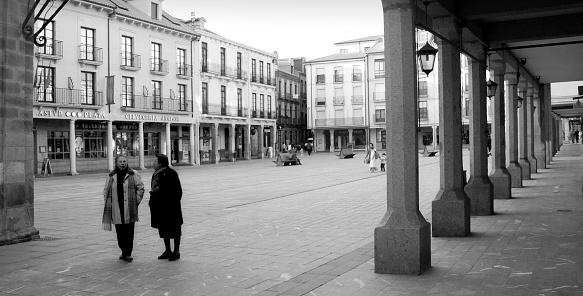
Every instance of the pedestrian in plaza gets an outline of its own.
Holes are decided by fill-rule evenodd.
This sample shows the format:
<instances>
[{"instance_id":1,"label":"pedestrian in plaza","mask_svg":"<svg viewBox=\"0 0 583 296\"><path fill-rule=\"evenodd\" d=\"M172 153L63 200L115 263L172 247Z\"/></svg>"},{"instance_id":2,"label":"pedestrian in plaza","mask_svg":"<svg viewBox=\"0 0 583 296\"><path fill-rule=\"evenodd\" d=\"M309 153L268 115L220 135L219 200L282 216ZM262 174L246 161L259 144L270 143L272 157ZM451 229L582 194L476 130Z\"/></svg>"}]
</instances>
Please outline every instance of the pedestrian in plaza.
<instances>
[{"instance_id":1,"label":"pedestrian in plaza","mask_svg":"<svg viewBox=\"0 0 583 296\"><path fill-rule=\"evenodd\" d=\"M102 222L104 230L112 230L111 224L115 224L118 245L122 252L118 258L130 263L133 259L132 257L134 234L135 222L139 221L138 214L138 207L143 198L144 186L139 174L128 167L126 155L118 155L115 159L116 166L114 170L110 172L104 187L103 194L105 202L104 212Z\"/></svg>"},{"instance_id":2,"label":"pedestrian in plaza","mask_svg":"<svg viewBox=\"0 0 583 296\"><path fill-rule=\"evenodd\" d=\"M386 153L382 153L380 160L381 158L381 164L380 166L381 172L385 172L386 171L385 168L386 162L387 156L386 158Z\"/></svg>"},{"instance_id":3,"label":"pedestrian in plaza","mask_svg":"<svg viewBox=\"0 0 583 296\"><path fill-rule=\"evenodd\" d=\"M311 155L312 151L312 143L310 142L308 142L306 146L307 148L308 155Z\"/></svg>"},{"instance_id":4,"label":"pedestrian in plaza","mask_svg":"<svg viewBox=\"0 0 583 296\"><path fill-rule=\"evenodd\" d=\"M380 157L378 153L374 147L374 143L369 143L369 148L365 157L365 163L369 164L369 171L372 173L376 172L380 163Z\"/></svg>"},{"instance_id":5,"label":"pedestrian in plaza","mask_svg":"<svg viewBox=\"0 0 583 296\"><path fill-rule=\"evenodd\" d=\"M165 251L158 259L167 259L171 261L179 260L180 256L181 225L183 224L183 219L181 207L182 190L180 180L176 171L169 167L168 157L163 154L157 154L153 163L155 171L152 176L149 206L151 213L151 227L158 229L159 235L164 241ZM171 250L170 239L174 239L174 251Z\"/></svg>"}]
</instances>

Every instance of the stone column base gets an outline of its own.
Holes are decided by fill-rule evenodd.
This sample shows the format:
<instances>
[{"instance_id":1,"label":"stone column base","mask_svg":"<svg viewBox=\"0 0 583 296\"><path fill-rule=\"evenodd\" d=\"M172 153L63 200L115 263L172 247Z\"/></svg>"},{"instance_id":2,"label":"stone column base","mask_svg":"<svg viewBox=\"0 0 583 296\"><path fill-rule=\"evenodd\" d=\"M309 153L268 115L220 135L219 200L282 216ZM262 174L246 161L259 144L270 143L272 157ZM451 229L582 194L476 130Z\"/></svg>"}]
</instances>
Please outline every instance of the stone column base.
<instances>
[{"instance_id":1,"label":"stone column base","mask_svg":"<svg viewBox=\"0 0 583 296\"><path fill-rule=\"evenodd\" d=\"M537 169L546 169L546 163L547 165L546 156L544 152L539 152L541 153L535 153L535 156L537 160L536 165L537 163Z\"/></svg>"},{"instance_id":2,"label":"stone column base","mask_svg":"<svg viewBox=\"0 0 583 296\"><path fill-rule=\"evenodd\" d=\"M420 226L403 227L397 227L381 222L381 225L377 226L374 231L375 267L375 273L387 274L420 275L431 266L431 238L430 233L431 225L423 219Z\"/></svg>"},{"instance_id":3,"label":"stone column base","mask_svg":"<svg viewBox=\"0 0 583 296\"><path fill-rule=\"evenodd\" d=\"M467 236L470 232L470 201L463 190L450 190L446 191L440 190L437 195L436 199L432 203L432 237L462 237Z\"/></svg>"},{"instance_id":4,"label":"stone column base","mask_svg":"<svg viewBox=\"0 0 583 296\"><path fill-rule=\"evenodd\" d=\"M522 178L522 169L521 165L517 162L510 162L507 167L507 171L508 171L511 177L511 184L512 188L521 188L523 187Z\"/></svg>"},{"instance_id":5,"label":"stone column base","mask_svg":"<svg viewBox=\"0 0 583 296\"><path fill-rule=\"evenodd\" d=\"M531 165L527 158L520 158L518 161L522 169L522 175L521 175L523 180L530 180L531 178Z\"/></svg>"},{"instance_id":6,"label":"stone column base","mask_svg":"<svg viewBox=\"0 0 583 296\"><path fill-rule=\"evenodd\" d=\"M39 238L39 231L34 227L29 227L16 232L8 231L0 232L0 246L4 245L13 244L24 242Z\"/></svg>"},{"instance_id":7,"label":"stone column base","mask_svg":"<svg viewBox=\"0 0 583 296\"><path fill-rule=\"evenodd\" d=\"M511 199L511 175L505 167L501 169L496 169L488 176L493 185L493 199Z\"/></svg>"},{"instance_id":8,"label":"stone column base","mask_svg":"<svg viewBox=\"0 0 583 296\"><path fill-rule=\"evenodd\" d=\"M528 157L528 160L530 164L530 172L531 174L535 174L537 173L538 159L533 155Z\"/></svg>"},{"instance_id":9,"label":"stone column base","mask_svg":"<svg viewBox=\"0 0 583 296\"><path fill-rule=\"evenodd\" d=\"M471 177L468 183L464 188L464 191L470 200L470 215L475 216L483 216L490 215L494 214L493 187L493 185L488 177L476 177L478 178Z\"/></svg>"}]
</instances>

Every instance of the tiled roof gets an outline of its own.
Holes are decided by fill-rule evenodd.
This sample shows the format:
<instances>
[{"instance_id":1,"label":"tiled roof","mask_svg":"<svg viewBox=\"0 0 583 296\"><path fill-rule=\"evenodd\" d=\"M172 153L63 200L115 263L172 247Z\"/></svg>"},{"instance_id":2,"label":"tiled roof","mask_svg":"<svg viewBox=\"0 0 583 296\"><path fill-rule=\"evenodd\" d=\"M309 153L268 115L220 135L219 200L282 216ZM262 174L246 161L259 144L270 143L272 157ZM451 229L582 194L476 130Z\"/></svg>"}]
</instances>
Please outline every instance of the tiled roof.
<instances>
[{"instance_id":1,"label":"tiled roof","mask_svg":"<svg viewBox=\"0 0 583 296\"><path fill-rule=\"evenodd\" d=\"M327 61L342 60L355 59L364 58L366 54L362 52L358 52L356 53L347 53L335 54L315 59L307 61L306 63L323 62Z\"/></svg>"},{"instance_id":2,"label":"tiled roof","mask_svg":"<svg viewBox=\"0 0 583 296\"><path fill-rule=\"evenodd\" d=\"M384 52L384 41L385 40L381 39L366 51L366 52L370 54L371 53L379 53Z\"/></svg>"},{"instance_id":3,"label":"tiled roof","mask_svg":"<svg viewBox=\"0 0 583 296\"><path fill-rule=\"evenodd\" d=\"M346 44L351 43L362 42L371 41L375 41L379 39L379 38L383 38L383 35L373 35L375 36L371 36L354 39L345 41L340 41L342 42L335 43L335 45Z\"/></svg>"}]
</instances>

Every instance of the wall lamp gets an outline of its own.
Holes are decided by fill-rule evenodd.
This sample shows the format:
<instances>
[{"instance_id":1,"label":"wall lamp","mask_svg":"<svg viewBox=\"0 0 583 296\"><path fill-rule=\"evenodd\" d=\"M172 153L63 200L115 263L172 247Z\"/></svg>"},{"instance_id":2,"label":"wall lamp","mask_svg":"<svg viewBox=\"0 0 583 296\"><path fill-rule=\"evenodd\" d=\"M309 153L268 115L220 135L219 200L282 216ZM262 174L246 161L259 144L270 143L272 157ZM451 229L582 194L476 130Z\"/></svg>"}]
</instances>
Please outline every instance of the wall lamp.
<instances>
[{"instance_id":1,"label":"wall lamp","mask_svg":"<svg viewBox=\"0 0 583 296\"><path fill-rule=\"evenodd\" d=\"M486 84L487 88L487 97L491 99L491 97L495 95L497 88L498 84L491 80L491 77L487 82ZM488 67L489 69L490 61L490 54L488 54Z\"/></svg>"},{"instance_id":2,"label":"wall lamp","mask_svg":"<svg viewBox=\"0 0 583 296\"><path fill-rule=\"evenodd\" d=\"M431 45L427 40L425 45L417 51L419 62L421 69L427 76L433 71L434 67L435 58L438 50ZM425 5L425 18L426 16L425 24L427 24L427 7L430 2L426 1L422 3Z\"/></svg>"},{"instance_id":3,"label":"wall lamp","mask_svg":"<svg viewBox=\"0 0 583 296\"><path fill-rule=\"evenodd\" d=\"M518 96L517 103L517 108L521 108L521 107L523 103L523 98L519 97Z\"/></svg>"},{"instance_id":4,"label":"wall lamp","mask_svg":"<svg viewBox=\"0 0 583 296\"><path fill-rule=\"evenodd\" d=\"M44 47L47 41L44 36L39 36L41 32L43 32L46 27L69 1L70 0L63 0L61 4L51 16L47 20L46 16L49 11L52 7L55 1L55 0L35 0L34 4L29 9L27 16L22 25L22 30L25 38L30 39L39 47ZM34 17L33 25L31 26L29 23L38 5L41 1L45 2L42 7ZM43 23L39 29L35 32L33 27L35 22L41 20ZM47 9L48 3L52 3L50 8Z\"/></svg>"}]
</instances>

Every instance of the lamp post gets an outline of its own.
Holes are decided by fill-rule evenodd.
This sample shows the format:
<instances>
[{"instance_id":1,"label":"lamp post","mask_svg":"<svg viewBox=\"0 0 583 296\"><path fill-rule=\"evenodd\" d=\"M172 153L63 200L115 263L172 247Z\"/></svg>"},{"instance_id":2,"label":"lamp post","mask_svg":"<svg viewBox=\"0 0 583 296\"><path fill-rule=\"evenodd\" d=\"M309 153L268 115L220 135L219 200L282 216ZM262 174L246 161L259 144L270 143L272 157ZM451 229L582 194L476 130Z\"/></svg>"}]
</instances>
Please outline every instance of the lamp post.
<instances>
[{"instance_id":1,"label":"lamp post","mask_svg":"<svg viewBox=\"0 0 583 296\"><path fill-rule=\"evenodd\" d=\"M52 6L43 14L49 3L53 2L54 4L55 0L36 0L28 12L27 16L22 25L22 31L26 39L31 39L38 47L44 47L47 41L45 37L40 35L44 30L49 23L51 23L54 18L60 11L70 0L63 0L61 4L51 16L47 20L46 15ZM43 23L39 29L35 33L33 26L30 25L29 22L31 18L35 13L34 21L41 20L40 16L43 16ZM39 11L36 11L36 8L41 1L45 2Z\"/></svg>"}]
</instances>

